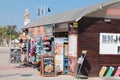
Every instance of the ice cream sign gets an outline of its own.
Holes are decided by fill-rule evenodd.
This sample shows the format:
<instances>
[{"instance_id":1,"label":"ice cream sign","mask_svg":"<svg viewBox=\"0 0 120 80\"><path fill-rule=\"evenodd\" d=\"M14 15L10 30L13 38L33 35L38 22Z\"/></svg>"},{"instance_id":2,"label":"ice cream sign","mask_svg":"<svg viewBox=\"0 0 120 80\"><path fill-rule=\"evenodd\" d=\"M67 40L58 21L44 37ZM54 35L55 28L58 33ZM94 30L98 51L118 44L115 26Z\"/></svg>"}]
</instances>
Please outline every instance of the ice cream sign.
<instances>
[{"instance_id":1,"label":"ice cream sign","mask_svg":"<svg viewBox=\"0 0 120 80\"><path fill-rule=\"evenodd\" d=\"M120 34L116 33L100 33L100 42L99 53L102 54L120 54Z\"/></svg>"}]
</instances>

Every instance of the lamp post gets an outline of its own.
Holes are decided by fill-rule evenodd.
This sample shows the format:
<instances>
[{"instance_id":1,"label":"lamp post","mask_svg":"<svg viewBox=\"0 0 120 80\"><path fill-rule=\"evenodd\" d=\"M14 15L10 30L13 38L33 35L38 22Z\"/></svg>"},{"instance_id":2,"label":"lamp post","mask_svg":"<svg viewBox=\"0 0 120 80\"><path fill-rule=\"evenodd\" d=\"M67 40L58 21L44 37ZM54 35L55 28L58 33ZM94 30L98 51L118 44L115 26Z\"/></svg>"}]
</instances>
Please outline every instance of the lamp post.
<instances>
[{"instance_id":1,"label":"lamp post","mask_svg":"<svg viewBox=\"0 0 120 80\"><path fill-rule=\"evenodd\" d=\"M15 37L14 39L14 50L15 48ZM15 36L16 27L14 29L14 34Z\"/></svg>"},{"instance_id":2,"label":"lamp post","mask_svg":"<svg viewBox=\"0 0 120 80\"><path fill-rule=\"evenodd\" d=\"M10 40L9 45L10 43L10 49L11 47L11 35L12 37L11 30L11 26L9 26L10 28Z\"/></svg>"},{"instance_id":3,"label":"lamp post","mask_svg":"<svg viewBox=\"0 0 120 80\"><path fill-rule=\"evenodd\" d=\"M11 31L11 26L8 26L10 30L10 38L9 45L10 49L9 60L9 66L11 70L11 64L10 66L11 62L11 34L12 36Z\"/></svg>"}]
</instances>

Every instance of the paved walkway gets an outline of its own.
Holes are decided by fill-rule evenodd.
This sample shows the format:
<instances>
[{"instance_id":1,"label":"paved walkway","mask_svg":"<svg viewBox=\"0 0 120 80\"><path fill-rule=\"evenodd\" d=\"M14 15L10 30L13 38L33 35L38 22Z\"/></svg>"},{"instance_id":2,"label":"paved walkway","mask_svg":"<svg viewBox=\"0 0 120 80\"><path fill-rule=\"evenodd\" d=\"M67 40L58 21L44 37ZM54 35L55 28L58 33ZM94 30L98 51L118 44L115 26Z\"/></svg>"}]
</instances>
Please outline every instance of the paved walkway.
<instances>
[{"instance_id":1,"label":"paved walkway","mask_svg":"<svg viewBox=\"0 0 120 80\"><path fill-rule=\"evenodd\" d=\"M41 73L35 69L27 67L28 68L19 68L19 64L9 64L9 49L7 48L0 48L0 50L1 52L2 50L2 54L0 51L0 75L0 80L83 80L81 79L77 79L73 76L67 75L60 75L53 77L45 77L38 75ZM111 78L105 78L93 77L89 77L87 80L120 80L120 78L113 78L115 77ZM85 80L87 79L83 79Z\"/></svg>"}]
</instances>

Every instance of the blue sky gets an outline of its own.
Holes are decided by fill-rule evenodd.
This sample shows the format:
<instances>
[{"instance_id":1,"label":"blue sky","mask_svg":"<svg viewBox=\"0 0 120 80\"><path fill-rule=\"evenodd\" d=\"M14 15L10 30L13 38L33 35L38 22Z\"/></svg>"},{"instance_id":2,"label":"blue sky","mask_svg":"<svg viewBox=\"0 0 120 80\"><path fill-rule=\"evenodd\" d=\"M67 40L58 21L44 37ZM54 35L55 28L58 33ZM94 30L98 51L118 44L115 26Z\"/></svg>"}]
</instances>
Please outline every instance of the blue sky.
<instances>
[{"instance_id":1,"label":"blue sky","mask_svg":"<svg viewBox=\"0 0 120 80\"><path fill-rule=\"evenodd\" d=\"M49 14L49 15L54 14L60 13L66 11L73 9L87 6L93 4L101 2L103 2L106 0L0 0L0 26L13 25L17 25L17 29L20 30L20 28L22 28L24 24L24 17L25 9L27 9L28 7L30 14L30 18L32 22L34 20L37 19L37 10L38 6L45 5L50 7L51 11Z\"/></svg>"}]
</instances>

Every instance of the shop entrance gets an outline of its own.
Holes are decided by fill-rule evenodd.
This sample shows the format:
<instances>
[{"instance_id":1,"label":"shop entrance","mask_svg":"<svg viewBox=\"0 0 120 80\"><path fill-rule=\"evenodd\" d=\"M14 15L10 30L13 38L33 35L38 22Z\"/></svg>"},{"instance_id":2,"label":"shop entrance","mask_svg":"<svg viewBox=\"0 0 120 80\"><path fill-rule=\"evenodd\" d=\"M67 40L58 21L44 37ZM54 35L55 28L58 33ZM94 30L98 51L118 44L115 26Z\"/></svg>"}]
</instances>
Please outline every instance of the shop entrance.
<instances>
[{"instance_id":1,"label":"shop entrance","mask_svg":"<svg viewBox=\"0 0 120 80\"><path fill-rule=\"evenodd\" d=\"M56 32L54 33L55 39L55 51L54 52L55 56L56 70L56 74L59 74L57 75L62 74L67 74L68 72L68 32Z\"/></svg>"}]
</instances>

